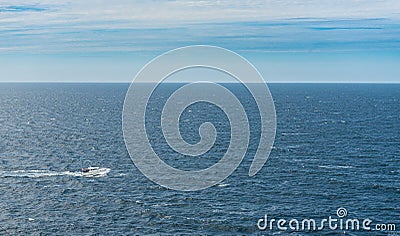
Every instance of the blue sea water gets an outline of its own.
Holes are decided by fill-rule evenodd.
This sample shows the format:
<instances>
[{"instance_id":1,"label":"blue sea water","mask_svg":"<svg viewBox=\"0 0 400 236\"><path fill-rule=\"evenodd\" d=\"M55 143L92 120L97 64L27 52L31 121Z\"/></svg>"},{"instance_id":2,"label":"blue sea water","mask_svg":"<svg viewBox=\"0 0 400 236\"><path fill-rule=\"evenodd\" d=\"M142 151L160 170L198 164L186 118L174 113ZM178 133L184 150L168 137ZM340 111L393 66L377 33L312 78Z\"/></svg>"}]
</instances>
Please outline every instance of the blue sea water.
<instances>
[{"instance_id":1,"label":"blue sea water","mask_svg":"<svg viewBox=\"0 0 400 236\"><path fill-rule=\"evenodd\" d=\"M249 151L239 168L228 178L216 186L197 192L182 192L166 189L150 181L134 166L126 150L121 127L122 106L129 84L0 84L0 235L131 235L154 234L251 235L265 234L292 235L335 235L339 234L360 235L388 235L389 232L332 230L304 232L279 231L276 227L272 230L260 231L256 222L265 215L277 219L306 218L321 219L336 215L336 210L341 207L347 208L349 218L371 219L374 223L395 223L399 234L400 222L400 85L390 84L273 84L269 85L276 106L277 120L276 140L269 160L257 175L249 178L248 170L257 147L260 121L257 108L245 89L236 83L224 85L238 96L245 106L251 125L251 137ZM213 148L203 156L190 158L179 156L170 149L160 134L159 113L166 98L180 84L165 84L158 89L150 102L154 107L146 120L150 140L155 151L170 165L186 170L201 169L211 165L221 158L229 145L229 122L221 110L207 104L195 104L181 118L182 135L190 144L199 141L197 130L202 121L214 122L219 135ZM80 167L90 165L111 168L106 177L86 178L76 174Z\"/></svg>"}]
</instances>

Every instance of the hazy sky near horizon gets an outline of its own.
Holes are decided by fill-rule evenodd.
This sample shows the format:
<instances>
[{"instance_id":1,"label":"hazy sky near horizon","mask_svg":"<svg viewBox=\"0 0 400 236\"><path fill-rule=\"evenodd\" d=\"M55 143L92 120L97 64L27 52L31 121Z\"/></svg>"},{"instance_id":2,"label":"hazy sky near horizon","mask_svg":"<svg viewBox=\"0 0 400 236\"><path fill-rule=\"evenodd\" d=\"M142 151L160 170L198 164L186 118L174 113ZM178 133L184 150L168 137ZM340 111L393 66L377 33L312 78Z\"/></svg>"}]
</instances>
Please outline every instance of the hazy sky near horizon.
<instances>
[{"instance_id":1,"label":"hazy sky near horizon","mask_svg":"<svg viewBox=\"0 0 400 236\"><path fill-rule=\"evenodd\" d=\"M25 1L0 1L0 82L130 82L142 66L159 54L178 47L200 44L206 44L224 47L234 51L245 57L259 69L267 81L277 82L400 82L400 0L301 0L227 1L163 1L159 0L143 1L118 0L114 1L65 1L57 0Z\"/></svg>"}]
</instances>

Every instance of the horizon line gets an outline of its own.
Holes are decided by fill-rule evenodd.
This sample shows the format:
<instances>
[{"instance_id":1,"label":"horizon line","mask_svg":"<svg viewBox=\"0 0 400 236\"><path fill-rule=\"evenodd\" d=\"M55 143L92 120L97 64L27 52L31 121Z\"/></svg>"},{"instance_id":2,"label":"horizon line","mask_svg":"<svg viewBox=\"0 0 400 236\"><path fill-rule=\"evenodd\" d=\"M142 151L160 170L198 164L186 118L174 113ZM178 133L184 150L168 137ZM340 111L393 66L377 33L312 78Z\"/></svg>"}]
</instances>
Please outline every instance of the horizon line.
<instances>
[{"instance_id":1,"label":"horizon line","mask_svg":"<svg viewBox=\"0 0 400 236\"><path fill-rule=\"evenodd\" d=\"M269 82L266 82L266 84L400 84L400 81L362 81L354 81L350 82L340 81L278 81L273 81ZM120 82L104 81L16 81L18 82L12 81L0 81L0 84L132 84L132 82L126 82L118 81ZM184 83L188 83L199 82L197 81L186 81L178 82L172 81L170 82L161 82L167 84ZM218 81L214 83L231 84L240 83L238 82L232 82ZM146 84L151 83L159 83L157 82L145 82Z\"/></svg>"}]
</instances>

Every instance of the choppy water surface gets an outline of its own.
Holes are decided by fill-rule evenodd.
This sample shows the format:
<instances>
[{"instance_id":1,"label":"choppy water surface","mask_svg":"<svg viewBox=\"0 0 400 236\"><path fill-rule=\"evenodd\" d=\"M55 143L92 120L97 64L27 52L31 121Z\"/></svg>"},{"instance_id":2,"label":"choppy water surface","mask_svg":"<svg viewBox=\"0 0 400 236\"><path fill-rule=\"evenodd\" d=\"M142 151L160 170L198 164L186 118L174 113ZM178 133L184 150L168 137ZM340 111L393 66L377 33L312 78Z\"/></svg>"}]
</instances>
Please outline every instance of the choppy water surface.
<instances>
[{"instance_id":1,"label":"choppy water surface","mask_svg":"<svg viewBox=\"0 0 400 236\"><path fill-rule=\"evenodd\" d=\"M71 235L178 234L222 234L231 235L254 234L289 234L277 230L260 232L256 226L257 220L266 214L273 218L313 218L317 220L335 215L338 207L345 207L352 218L370 218L375 223L395 223L400 228L400 116L400 85L316 84L271 84L270 88L275 102L278 122L276 140L271 156L262 170L254 178L247 175L258 142L257 135L259 119L254 103L239 85L226 85L242 100L251 123L251 144L245 159L233 175L218 185L199 192L179 192L166 189L151 182L137 170L128 156L122 135L121 120L123 101L129 84L0 84L0 234ZM182 137L192 144L199 140L197 128L204 121L212 121L216 126L219 136L214 147L202 157L180 157L171 151L160 133L157 115L164 100L178 85L171 84L160 87L150 104L154 104L153 115L146 122L154 149L170 165L183 169L201 169L213 164L222 157L229 144L229 124L225 115L215 107L204 104L193 105L181 118ZM83 177L78 169L89 165L110 168L110 172L97 178ZM344 232L324 230L313 234L335 234ZM363 235L367 232L349 231L350 235Z\"/></svg>"}]
</instances>

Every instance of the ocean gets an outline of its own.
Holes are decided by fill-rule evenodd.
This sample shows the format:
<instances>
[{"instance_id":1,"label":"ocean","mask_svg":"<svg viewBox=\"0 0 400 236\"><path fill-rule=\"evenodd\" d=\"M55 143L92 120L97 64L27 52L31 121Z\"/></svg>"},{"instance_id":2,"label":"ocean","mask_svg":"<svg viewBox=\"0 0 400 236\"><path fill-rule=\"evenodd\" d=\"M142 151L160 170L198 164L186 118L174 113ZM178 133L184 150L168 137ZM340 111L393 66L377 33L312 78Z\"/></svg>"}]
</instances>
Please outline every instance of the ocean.
<instances>
[{"instance_id":1,"label":"ocean","mask_svg":"<svg viewBox=\"0 0 400 236\"><path fill-rule=\"evenodd\" d=\"M260 120L257 108L246 90L239 84L225 84L239 99L245 107L251 127L250 145L242 163L232 175L217 185L201 191L183 192L167 189L150 181L135 167L126 150L121 123L123 103L129 84L103 84L33 83L11 84L3 83L0 87L0 235L167 235L172 234L207 235L398 235L400 231L400 84L268 84L276 106L277 127L276 138L270 157L261 171L251 178L247 174L259 141ZM229 121L221 110L206 103L194 105L189 112L181 116L181 136L190 143L199 142L198 127L203 121L213 122L218 132L216 143L209 151L200 157L182 157L171 150L160 132L159 113L165 99L181 84L165 84L158 89L149 104L153 104L152 115L146 117L149 139L155 151L169 165L185 170L197 170L205 168L220 160L229 145ZM393 231L331 229L300 231L280 230L275 223L274 227L261 230L257 223L267 215L271 219L314 219L318 222L330 216L335 217L339 208L346 208L347 218L370 219L373 224L393 224L398 227ZM95 178L81 176L79 169L88 166L97 166L111 169L109 173Z\"/></svg>"}]
</instances>

